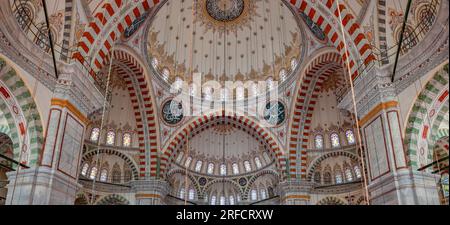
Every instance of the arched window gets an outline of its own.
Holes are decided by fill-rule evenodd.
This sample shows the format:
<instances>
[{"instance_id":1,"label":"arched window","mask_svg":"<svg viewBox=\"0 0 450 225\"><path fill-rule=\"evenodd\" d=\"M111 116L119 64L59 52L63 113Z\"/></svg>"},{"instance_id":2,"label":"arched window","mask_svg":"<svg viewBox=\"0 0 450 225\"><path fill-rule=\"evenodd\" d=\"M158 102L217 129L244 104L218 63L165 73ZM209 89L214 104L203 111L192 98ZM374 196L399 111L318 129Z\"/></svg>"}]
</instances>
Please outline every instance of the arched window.
<instances>
[{"instance_id":1,"label":"arched window","mask_svg":"<svg viewBox=\"0 0 450 225\"><path fill-rule=\"evenodd\" d=\"M359 166L355 165L354 167L354 171L356 176L358 179L361 178L362 174L361 176L361 172Z\"/></svg>"},{"instance_id":2,"label":"arched window","mask_svg":"<svg viewBox=\"0 0 450 225\"><path fill-rule=\"evenodd\" d=\"M93 128L91 132L90 140L93 142L97 142L99 139L100 129L98 128Z\"/></svg>"},{"instance_id":3,"label":"arched window","mask_svg":"<svg viewBox=\"0 0 450 225\"><path fill-rule=\"evenodd\" d=\"M268 90L271 90L275 88L275 83L272 77L269 77L266 81Z\"/></svg>"},{"instance_id":4,"label":"arched window","mask_svg":"<svg viewBox=\"0 0 450 225\"><path fill-rule=\"evenodd\" d=\"M159 64L159 60L155 57L153 57L152 62L151 62L153 67L156 68L157 68Z\"/></svg>"},{"instance_id":5,"label":"arched window","mask_svg":"<svg viewBox=\"0 0 450 225\"><path fill-rule=\"evenodd\" d=\"M108 177L108 173L107 169L102 169L100 175L100 181L102 182L106 182Z\"/></svg>"},{"instance_id":6,"label":"arched window","mask_svg":"<svg viewBox=\"0 0 450 225\"><path fill-rule=\"evenodd\" d=\"M220 175L225 176L227 175L227 166L224 164L223 163L220 167Z\"/></svg>"},{"instance_id":7,"label":"arched window","mask_svg":"<svg viewBox=\"0 0 450 225\"><path fill-rule=\"evenodd\" d=\"M180 152L178 155L177 159L176 160L177 163L180 163L184 155L184 152Z\"/></svg>"},{"instance_id":8,"label":"arched window","mask_svg":"<svg viewBox=\"0 0 450 225\"><path fill-rule=\"evenodd\" d=\"M129 133L124 133L123 136L122 141L123 147L130 147L131 145L131 134Z\"/></svg>"},{"instance_id":9,"label":"arched window","mask_svg":"<svg viewBox=\"0 0 450 225\"><path fill-rule=\"evenodd\" d=\"M170 74L170 73L169 69L165 68L164 68L161 73L162 76L165 81L168 81Z\"/></svg>"},{"instance_id":10,"label":"arched window","mask_svg":"<svg viewBox=\"0 0 450 225\"><path fill-rule=\"evenodd\" d=\"M332 177L330 172L326 172L325 171L324 176L323 180L324 178L324 183L327 184L331 184L332 182Z\"/></svg>"},{"instance_id":11,"label":"arched window","mask_svg":"<svg viewBox=\"0 0 450 225\"><path fill-rule=\"evenodd\" d=\"M96 168L95 166L91 168L90 174L89 178L93 180L96 179L98 168L97 170L97 166Z\"/></svg>"},{"instance_id":12,"label":"arched window","mask_svg":"<svg viewBox=\"0 0 450 225\"><path fill-rule=\"evenodd\" d=\"M127 168L124 170L124 182L128 182L131 181L132 177L131 169Z\"/></svg>"},{"instance_id":13,"label":"arched window","mask_svg":"<svg viewBox=\"0 0 450 225\"><path fill-rule=\"evenodd\" d=\"M89 164L87 163L85 163L82 168L82 171L81 172L82 176L86 176L89 168Z\"/></svg>"},{"instance_id":14,"label":"arched window","mask_svg":"<svg viewBox=\"0 0 450 225\"><path fill-rule=\"evenodd\" d=\"M209 174L213 174L214 172L214 163L209 163L207 169L207 173Z\"/></svg>"},{"instance_id":15,"label":"arched window","mask_svg":"<svg viewBox=\"0 0 450 225\"><path fill-rule=\"evenodd\" d=\"M259 157L255 157L254 161L255 160L256 167L259 169L262 167L261 161L260 161Z\"/></svg>"},{"instance_id":16,"label":"arched window","mask_svg":"<svg viewBox=\"0 0 450 225\"><path fill-rule=\"evenodd\" d=\"M346 132L346 136L348 144L353 144L355 143L355 139L354 134L352 130L347 130Z\"/></svg>"},{"instance_id":17,"label":"arched window","mask_svg":"<svg viewBox=\"0 0 450 225\"><path fill-rule=\"evenodd\" d=\"M316 135L315 138L315 148L318 149L322 149L323 147L323 136L321 135Z\"/></svg>"},{"instance_id":18,"label":"arched window","mask_svg":"<svg viewBox=\"0 0 450 225\"><path fill-rule=\"evenodd\" d=\"M188 157L185 162L185 167L190 167L190 165L192 161L192 157Z\"/></svg>"},{"instance_id":19,"label":"arched window","mask_svg":"<svg viewBox=\"0 0 450 225\"><path fill-rule=\"evenodd\" d=\"M237 196L237 202L240 202L241 200L241 198L239 194Z\"/></svg>"},{"instance_id":20,"label":"arched window","mask_svg":"<svg viewBox=\"0 0 450 225\"><path fill-rule=\"evenodd\" d=\"M249 161L244 161L244 165L246 172L250 172L252 170L251 165Z\"/></svg>"},{"instance_id":21,"label":"arched window","mask_svg":"<svg viewBox=\"0 0 450 225\"><path fill-rule=\"evenodd\" d=\"M109 145L114 145L115 141L115 132L113 131L108 131L106 139L106 144Z\"/></svg>"},{"instance_id":22,"label":"arched window","mask_svg":"<svg viewBox=\"0 0 450 225\"><path fill-rule=\"evenodd\" d=\"M241 85L239 85L236 89L236 99L239 100L243 100L245 97L245 88Z\"/></svg>"},{"instance_id":23,"label":"arched window","mask_svg":"<svg viewBox=\"0 0 450 225\"><path fill-rule=\"evenodd\" d=\"M346 180L349 182L353 181L353 175L351 170L349 169L351 168L348 168L345 170Z\"/></svg>"},{"instance_id":24,"label":"arched window","mask_svg":"<svg viewBox=\"0 0 450 225\"><path fill-rule=\"evenodd\" d=\"M196 172L200 172L202 168L202 163L203 165L202 161L197 161L196 163L195 170Z\"/></svg>"},{"instance_id":25,"label":"arched window","mask_svg":"<svg viewBox=\"0 0 450 225\"><path fill-rule=\"evenodd\" d=\"M215 205L216 203L216 197L214 194L211 198L211 203L210 201L211 205Z\"/></svg>"},{"instance_id":26,"label":"arched window","mask_svg":"<svg viewBox=\"0 0 450 225\"><path fill-rule=\"evenodd\" d=\"M263 200L267 198L266 191L265 189L261 189L260 191L261 199L263 199Z\"/></svg>"},{"instance_id":27,"label":"arched window","mask_svg":"<svg viewBox=\"0 0 450 225\"><path fill-rule=\"evenodd\" d=\"M181 188L179 194L179 198L184 199L185 199L185 189L183 188Z\"/></svg>"},{"instance_id":28,"label":"arched window","mask_svg":"<svg viewBox=\"0 0 450 225\"><path fill-rule=\"evenodd\" d=\"M191 201L195 199L195 190L194 189L190 189L189 192L188 197L189 201L190 199Z\"/></svg>"},{"instance_id":29,"label":"arched window","mask_svg":"<svg viewBox=\"0 0 450 225\"><path fill-rule=\"evenodd\" d=\"M252 190L251 191L251 200L254 201L258 200L258 195L256 190L254 189Z\"/></svg>"},{"instance_id":30,"label":"arched window","mask_svg":"<svg viewBox=\"0 0 450 225\"><path fill-rule=\"evenodd\" d=\"M226 200L224 196L221 196L220 199L220 205L225 205L226 204Z\"/></svg>"},{"instance_id":31,"label":"arched window","mask_svg":"<svg viewBox=\"0 0 450 225\"><path fill-rule=\"evenodd\" d=\"M121 173L120 166L117 164L116 163L113 167L112 174L112 182L115 183L120 183L121 181Z\"/></svg>"},{"instance_id":32,"label":"arched window","mask_svg":"<svg viewBox=\"0 0 450 225\"><path fill-rule=\"evenodd\" d=\"M26 31L29 29L30 25L32 22L32 20L34 17L32 10L27 4L20 4L18 8L15 10L16 16L17 22L18 20L19 25L22 29L22 30Z\"/></svg>"},{"instance_id":33,"label":"arched window","mask_svg":"<svg viewBox=\"0 0 450 225\"><path fill-rule=\"evenodd\" d=\"M234 176L235 175L239 174L239 168L237 163L233 163L232 167L233 171Z\"/></svg>"},{"instance_id":34,"label":"arched window","mask_svg":"<svg viewBox=\"0 0 450 225\"><path fill-rule=\"evenodd\" d=\"M229 196L229 204L231 205L235 205L235 201L233 196L231 196L233 195Z\"/></svg>"},{"instance_id":35,"label":"arched window","mask_svg":"<svg viewBox=\"0 0 450 225\"><path fill-rule=\"evenodd\" d=\"M446 198L450 197L449 196L449 175L448 173L444 173L441 177L441 182L440 180L443 196Z\"/></svg>"},{"instance_id":36,"label":"arched window","mask_svg":"<svg viewBox=\"0 0 450 225\"><path fill-rule=\"evenodd\" d=\"M281 81L285 81L287 78L287 73L285 69L283 69L285 68L281 69L279 73L279 77Z\"/></svg>"},{"instance_id":37,"label":"arched window","mask_svg":"<svg viewBox=\"0 0 450 225\"><path fill-rule=\"evenodd\" d=\"M340 173L336 173L335 176L335 183L338 184L342 184L343 182L342 175Z\"/></svg>"},{"instance_id":38,"label":"arched window","mask_svg":"<svg viewBox=\"0 0 450 225\"><path fill-rule=\"evenodd\" d=\"M340 147L340 142L339 137L337 133L332 133L330 137L331 137L331 144L333 148L337 148Z\"/></svg>"},{"instance_id":39,"label":"arched window","mask_svg":"<svg viewBox=\"0 0 450 225\"><path fill-rule=\"evenodd\" d=\"M314 176L314 182L319 183L321 183L321 173L320 172L316 172Z\"/></svg>"},{"instance_id":40,"label":"arched window","mask_svg":"<svg viewBox=\"0 0 450 225\"><path fill-rule=\"evenodd\" d=\"M298 64L297 60L294 58L291 60L291 69L293 72L296 68Z\"/></svg>"}]
</instances>

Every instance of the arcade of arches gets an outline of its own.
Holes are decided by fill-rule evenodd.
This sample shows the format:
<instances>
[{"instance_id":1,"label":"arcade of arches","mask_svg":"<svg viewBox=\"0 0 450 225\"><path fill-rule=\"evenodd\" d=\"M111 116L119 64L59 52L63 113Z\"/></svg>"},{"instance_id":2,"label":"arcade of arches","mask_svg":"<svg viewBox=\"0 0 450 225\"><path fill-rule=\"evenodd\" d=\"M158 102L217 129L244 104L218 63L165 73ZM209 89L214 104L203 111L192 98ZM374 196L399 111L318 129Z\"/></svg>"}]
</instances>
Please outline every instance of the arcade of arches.
<instances>
[{"instance_id":1,"label":"arcade of arches","mask_svg":"<svg viewBox=\"0 0 450 225\"><path fill-rule=\"evenodd\" d=\"M0 205L32 204L123 205L431 205L448 204L449 100L448 0L413 0L409 8L406 0L216 0L79 0L47 0L43 1L7 0L0 3Z\"/></svg>"}]
</instances>

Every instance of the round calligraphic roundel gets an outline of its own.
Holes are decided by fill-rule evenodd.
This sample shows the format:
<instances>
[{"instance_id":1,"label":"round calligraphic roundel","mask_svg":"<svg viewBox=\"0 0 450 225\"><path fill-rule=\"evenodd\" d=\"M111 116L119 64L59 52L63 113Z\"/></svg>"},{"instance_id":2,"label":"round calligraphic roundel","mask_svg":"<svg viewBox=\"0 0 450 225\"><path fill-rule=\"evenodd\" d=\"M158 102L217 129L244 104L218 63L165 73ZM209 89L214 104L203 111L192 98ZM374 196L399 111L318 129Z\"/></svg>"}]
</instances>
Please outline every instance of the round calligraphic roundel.
<instances>
[{"instance_id":1,"label":"round calligraphic roundel","mask_svg":"<svg viewBox=\"0 0 450 225\"><path fill-rule=\"evenodd\" d=\"M264 119L271 125L277 126L282 124L285 120L286 116L286 108L285 106L282 102L279 101L275 102L268 102L264 110Z\"/></svg>"},{"instance_id":2,"label":"round calligraphic roundel","mask_svg":"<svg viewBox=\"0 0 450 225\"><path fill-rule=\"evenodd\" d=\"M247 179L243 178L240 178L239 180L239 184L243 187L247 185Z\"/></svg>"},{"instance_id":3,"label":"round calligraphic roundel","mask_svg":"<svg viewBox=\"0 0 450 225\"><path fill-rule=\"evenodd\" d=\"M244 9L244 0L206 0L206 9L209 15L216 20L223 22L227 22L235 20L237 18L243 13Z\"/></svg>"},{"instance_id":4,"label":"round calligraphic roundel","mask_svg":"<svg viewBox=\"0 0 450 225\"><path fill-rule=\"evenodd\" d=\"M199 178L199 185L201 186L205 186L207 182L207 179L203 177Z\"/></svg>"},{"instance_id":5,"label":"round calligraphic roundel","mask_svg":"<svg viewBox=\"0 0 450 225\"><path fill-rule=\"evenodd\" d=\"M181 103L172 99L165 102L162 108L162 111L163 119L167 124L171 125L175 125L179 123L183 118L183 107Z\"/></svg>"}]
</instances>

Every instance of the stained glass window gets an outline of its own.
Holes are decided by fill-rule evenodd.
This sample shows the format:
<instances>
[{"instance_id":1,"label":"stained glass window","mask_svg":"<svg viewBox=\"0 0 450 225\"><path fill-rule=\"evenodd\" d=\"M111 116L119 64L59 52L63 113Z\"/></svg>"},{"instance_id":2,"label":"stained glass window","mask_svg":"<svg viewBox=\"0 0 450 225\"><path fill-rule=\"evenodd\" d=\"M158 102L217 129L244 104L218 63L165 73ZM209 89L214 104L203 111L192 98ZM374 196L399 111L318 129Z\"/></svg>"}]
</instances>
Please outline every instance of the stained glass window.
<instances>
[{"instance_id":1,"label":"stained glass window","mask_svg":"<svg viewBox=\"0 0 450 225\"><path fill-rule=\"evenodd\" d=\"M322 149L323 147L323 136L321 135L316 135L315 138L315 148L318 149Z\"/></svg>"},{"instance_id":2,"label":"stained glass window","mask_svg":"<svg viewBox=\"0 0 450 225\"><path fill-rule=\"evenodd\" d=\"M185 162L185 167L189 167L192 161L192 157L188 157Z\"/></svg>"},{"instance_id":3,"label":"stained glass window","mask_svg":"<svg viewBox=\"0 0 450 225\"><path fill-rule=\"evenodd\" d=\"M331 136L331 144L333 148L335 148L340 147L340 143L338 134L336 133L332 133Z\"/></svg>"},{"instance_id":4,"label":"stained glass window","mask_svg":"<svg viewBox=\"0 0 450 225\"><path fill-rule=\"evenodd\" d=\"M260 169L262 166L261 162L259 158L260 157L255 157L255 164L258 169Z\"/></svg>"},{"instance_id":5,"label":"stained glass window","mask_svg":"<svg viewBox=\"0 0 450 225\"><path fill-rule=\"evenodd\" d=\"M252 191L251 189L251 199L252 201L256 201L258 199L257 192L254 188Z\"/></svg>"},{"instance_id":6,"label":"stained glass window","mask_svg":"<svg viewBox=\"0 0 450 225\"><path fill-rule=\"evenodd\" d=\"M100 181L105 182L107 181L108 175L108 171L106 169L102 169L100 175Z\"/></svg>"},{"instance_id":7,"label":"stained glass window","mask_svg":"<svg viewBox=\"0 0 450 225\"><path fill-rule=\"evenodd\" d=\"M338 172L335 176L335 180L336 184L341 184L343 182L342 177L343 176L339 173Z\"/></svg>"},{"instance_id":8,"label":"stained glass window","mask_svg":"<svg viewBox=\"0 0 450 225\"><path fill-rule=\"evenodd\" d=\"M109 145L114 145L115 139L115 135L114 131L108 131L106 139L106 144Z\"/></svg>"},{"instance_id":9,"label":"stained glass window","mask_svg":"<svg viewBox=\"0 0 450 225\"><path fill-rule=\"evenodd\" d=\"M89 178L93 180L96 178L97 174L97 169L95 166L91 168L90 174Z\"/></svg>"},{"instance_id":10,"label":"stained glass window","mask_svg":"<svg viewBox=\"0 0 450 225\"><path fill-rule=\"evenodd\" d=\"M196 163L195 170L196 172L200 172L201 171L203 162L201 161L197 161Z\"/></svg>"},{"instance_id":11,"label":"stained glass window","mask_svg":"<svg viewBox=\"0 0 450 225\"><path fill-rule=\"evenodd\" d=\"M130 147L131 145L131 134L129 133L125 133L123 136L123 140L122 140L124 148L125 147Z\"/></svg>"},{"instance_id":12,"label":"stained glass window","mask_svg":"<svg viewBox=\"0 0 450 225\"><path fill-rule=\"evenodd\" d=\"M232 167L233 169L233 174L235 175L239 174L239 168L237 163L233 163Z\"/></svg>"},{"instance_id":13,"label":"stained glass window","mask_svg":"<svg viewBox=\"0 0 450 225\"><path fill-rule=\"evenodd\" d=\"M98 141L100 132L100 129L98 128L93 128L91 132L91 135L90 140L94 142Z\"/></svg>"},{"instance_id":14,"label":"stained glass window","mask_svg":"<svg viewBox=\"0 0 450 225\"><path fill-rule=\"evenodd\" d=\"M216 197L214 194L211 198L211 205L215 205L216 203Z\"/></svg>"},{"instance_id":15,"label":"stained glass window","mask_svg":"<svg viewBox=\"0 0 450 225\"><path fill-rule=\"evenodd\" d=\"M246 172L250 172L252 169L249 161L244 161L244 165Z\"/></svg>"},{"instance_id":16,"label":"stained glass window","mask_svg":"<svg viewBox=\"0 0 450 225\"><path fill-rule=\"evenodd\" d=\"M190 189L189 192L188 196L189 200L194 200L195 198L195 190L194 189Z\"/></svg>"},{"instance_id":17,"label":"stained glass window","mask_svg":"<svg viewBox=\"0 0 450 225\"><path fill-rule=\"evenodd\" d=\"M222 164L220 167L220 175L225 176L227 175L227 168L225 164Z\"/></svg>"},{"instance_id":18,"label":"stained glass window","mask_svg":"<svg viewBox=\"0 0 450 225\"><path fill-rule=\"evenodd\" d=\"M229 196L229 204L231 205L235 205L235 201L233 196Z\"/></svg>"},{"instance_id":19,"label":"stained glass window","mask_svg":"<svg viewBox=\"0 0 450 225\"><path fill-rule=\"evenodd\" d=\"M347 130L346 132L346 136L348 144L353 144L355 143L355 139L354 134L352 130Z\"/></svg>"},{"instance_id":20,"label":"stained glass window","mask_svg":"<svg viewBox=\"0 0 450 225\"><path fill-rule=\"evenodd\" d=\"M82 168L81 174L84 176L88 175L87 174L87 172L89 168L89 164L87 163L85 163Z\"/></svg>"},{"instance_id":21,"label":"stained glass window","mask_svg":"<svg viewBox=\"0 0 450 225\"><path fill-rule=\"evenodd\" d=\"M359 166L354 166L354 171L357 178L361 178L361 172Z\"/></svg>"},{"instance_id":22,"label":"stained glass window","mask_svg":"<svg viewBox=\"0 0 450 225\"><path fill-rule=\"evenodd\" d=\"M214 170L214 164L213 163L209 163L208 165L207 172L209 174L213 174Z\"/></svg>"},{"instance_id":23,"label":"stained glass window","mask_svg":"<svg viewBox=\"0 0 450 225\"><path fill-rule=\"evenodd\" d=\"M185 198L185 189L183 188L181 188L179 195L180 198L183 199Z\"/></svg>"},{"instance_id":24,"label":"stained glass window","mask_svg":"<svg viewBox=\"0 0 450 225\"><path fill-rule=\"evenodd\" d=\"M346 176L346 180L350 182L353 181L353 176L352 172L348 167L345 171Z\"/></svg>"},{"instance_id":25,"label":"stained glass window","mask_svg":"<svg viewBox=\"0 0 450 225\"><path fill-rule=\"evenodd\" d=\"M241 100L244 99L245 95L245 91L244 87L242 87L241 85L237 87L236 90L236 98L237 100Z\"/></svg>"}]
</instances>

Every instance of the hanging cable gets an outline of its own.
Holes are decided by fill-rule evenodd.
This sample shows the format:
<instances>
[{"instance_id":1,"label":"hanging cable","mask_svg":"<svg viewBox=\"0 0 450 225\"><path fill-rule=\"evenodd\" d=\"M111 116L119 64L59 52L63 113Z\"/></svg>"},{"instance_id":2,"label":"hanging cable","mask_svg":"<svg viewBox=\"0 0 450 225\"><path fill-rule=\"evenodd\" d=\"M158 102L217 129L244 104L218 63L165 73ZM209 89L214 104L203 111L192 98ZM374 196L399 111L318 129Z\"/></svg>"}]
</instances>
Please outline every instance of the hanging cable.
<instances>
[{"instance_id":1,"label":"hanging cable","mask_svg":"<svg viewBox=\"0 0 450 225\"><path fill-rule=\"evenodd\" d=\"M358 120L358 114L356 101L354 85L353 83L351 70L350 66L349 55L344 28L343 24L342 23L342 18L340 4L340 0L336 0L337 6L338 11L337 9L339 19L339 23L343 40L346 60L346 65L349 78L352 96L352 99L355 116L355 122L356 122L359 147L360 151L360 155L364 180L363 185L364 183L366 205L370 205L369 193L368 188L367 181L368 181L366 176L365 169L364 155L362 143L362 136L360 132L360 128Z\"/></svg>"}]
</instances>

